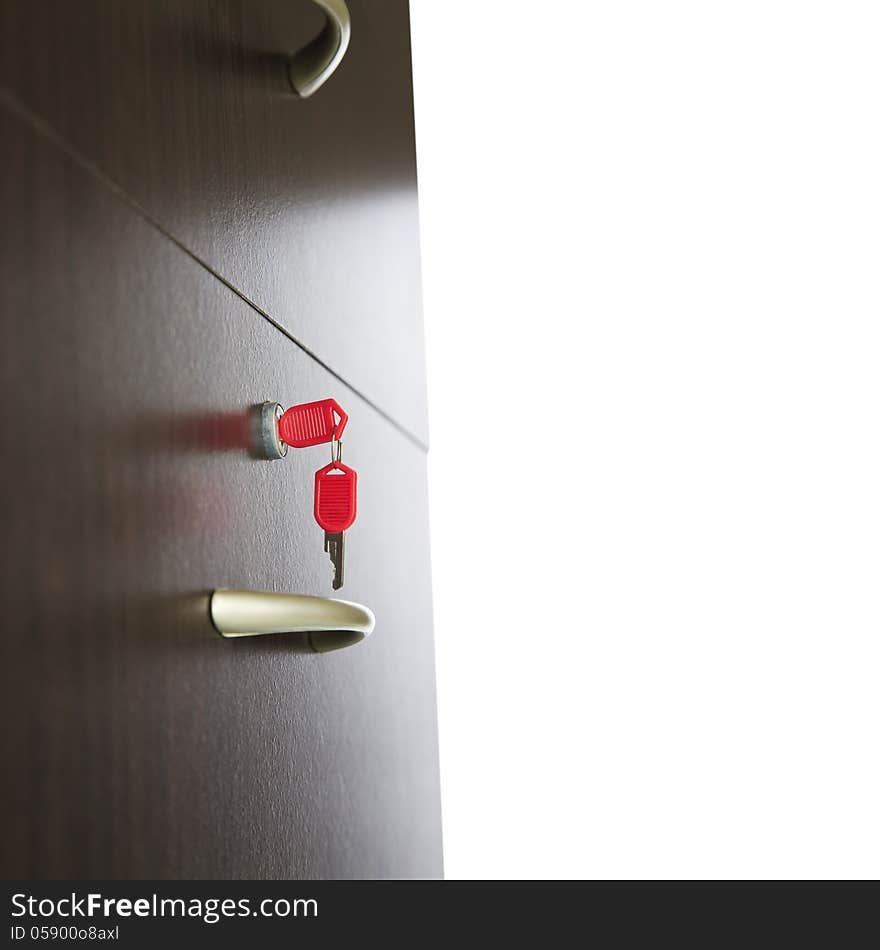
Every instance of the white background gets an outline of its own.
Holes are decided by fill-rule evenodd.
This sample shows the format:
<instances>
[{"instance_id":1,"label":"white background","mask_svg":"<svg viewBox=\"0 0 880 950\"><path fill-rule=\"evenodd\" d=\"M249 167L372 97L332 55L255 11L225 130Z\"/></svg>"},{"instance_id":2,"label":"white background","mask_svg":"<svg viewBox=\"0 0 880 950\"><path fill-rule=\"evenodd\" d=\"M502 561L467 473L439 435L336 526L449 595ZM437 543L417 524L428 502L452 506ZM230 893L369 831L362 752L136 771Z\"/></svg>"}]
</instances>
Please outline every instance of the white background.
<instances>
[{"instance_id":1,"label":"white background","mask_svg":"<svg viewBox=\"0 0 880 950\"><path fill-rule=\"evenodd\" d=\"M880 529L878 429L880 338L880 9L875 2L464 2L412 0L412 21L431 422L430 481L446 870L448 877L820 877L880 875L878 724Z\"/></svg>"}]
</instances>

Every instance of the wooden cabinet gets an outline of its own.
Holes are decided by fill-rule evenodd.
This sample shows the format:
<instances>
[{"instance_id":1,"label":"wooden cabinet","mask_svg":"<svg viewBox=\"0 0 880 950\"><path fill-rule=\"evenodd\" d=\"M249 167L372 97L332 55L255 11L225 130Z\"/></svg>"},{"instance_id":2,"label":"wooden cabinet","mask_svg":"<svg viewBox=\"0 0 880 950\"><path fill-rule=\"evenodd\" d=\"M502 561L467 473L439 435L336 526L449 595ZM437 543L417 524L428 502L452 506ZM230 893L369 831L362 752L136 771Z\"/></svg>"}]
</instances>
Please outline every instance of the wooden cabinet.
<instances>
[{"instance_id":1,"label":"wooden cabinet","mask_svg":"<svg viewBox=\"0 0 880 950\"><path fill-rule=\"evenodd\" d=\"M47 0L43 3L8 0L0 5L0 82L159 224L328 367L424 445L427 437L408 8L406 0L350 0L352 39L342 63L318 96L302 101L291 94L286 68L287 54L309 40L321 27L321 13L311 0L152 0L146 4L125 0Z\"/></svg>"},{"instance_id":2,"label":"wooden cabinet","mask_svg":"<svg viewBox=\"0 0 880 950\"><path fill-rule=\"evenodd\" d=\"M336 110L352 90L343 72L308 103L284 100L283 107L300 116L292 164L234 169L246 133L268 72L251 87L252 66L192 35L192 19L151 33L163 5L81 4L82 22L71 43L93 28L96 47L80 44L78 54L99 59L32 64L32 85L76 73L59 101L4 94L0 102L3 227L0 272L4 547L0 587L3 720L2 874L7 877L432 877L442 872L424 450L411 417L396 414L398 360L388 328L375 321L369 333L342 301L393 297L391 271L406 270L406 293L417 301L417 259L413 248L393 260L390 244L371 248L384 273L355 258L341 289L322 284L334 232L357 244L359 231L347 231L335 202L356 202L358 153L365 147L362 214L392 214L399 198L414 217L414 199L371 177L390 144L363 145L370 118L356 114L346 154L319 181L321 106ZM283 461L260 461L247 453L246 411L266 398L291 403L335 396L350 414L344 457L359 471L359 516L346 541L346 586L335 596L322 535L311 514L313 473L330 458L325 446L293 451ZM296 653L283 635L231 641L217 636L208 617L208 592L219 586L343 597L372 607L378 626L364 643L321 656ZM285 333L297 312L307 312L312 344L344 334L376 337L363 368L354 347L314 358ZM114 57L123 58L142 86L127 118L121 110L94 117ZM297 22L285 3L226 5L215 30L240 38L243 23ZM379 410L360 394L381 365L391 387ZM56 53L62 29L21 6L14 10L19 29L43 23ZM305 211L287 220L298 234L282 256L277 201ZM224 207L235 217L246 178L252 178L251 205L228 231L214 214ZM372 45L389 42L385 29L361 34L359 56L379 70ZM402 183L412 171L411 143L401 131L395 167ZM215 88L218 98L200 114L188 86L198 74L198 89ZM138 35L157 65L127 57ZM405 51L397 47L387 69L403 75ZM412 118L398 91L390 94L403 124ZM163 106L169 117L161 143L153 138ZM192 4L182 17L208 16L209 5ZM282 147L266 126L261 148ZM225 75L231 57L243 86ZM401 5L389 3L383 16L401 17ZM283 96L262 106L265 121ZM135 168L130 137L143 149ZM76 99L91 84L98 98ZM221 133L225 95L230 125ZM210 164L224 140L230 151ZM407 24L395 21L400 47Z\"/></svg>"}]
</instances>

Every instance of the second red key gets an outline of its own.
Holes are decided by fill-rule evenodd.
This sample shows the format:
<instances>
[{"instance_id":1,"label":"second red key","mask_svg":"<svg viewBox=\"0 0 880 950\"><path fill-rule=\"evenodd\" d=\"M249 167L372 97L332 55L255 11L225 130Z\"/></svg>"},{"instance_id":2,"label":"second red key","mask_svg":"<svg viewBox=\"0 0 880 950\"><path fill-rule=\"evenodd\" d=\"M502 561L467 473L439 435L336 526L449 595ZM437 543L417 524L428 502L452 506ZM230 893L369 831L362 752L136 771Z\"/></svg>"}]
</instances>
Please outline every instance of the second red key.
<instances>
[{"instance_id":1,"label":"second red key","mask_svg":"<svg viewBox=\"0 0 880 950\"><path fill-rule=\"evenodd\" d=\"M330 398L294 406L286 410L279 420L279 434L284 443L292 447L299 448L328 443L335 439L340 440L349 417L334 399Z\"/></svg>"}]
</instances>

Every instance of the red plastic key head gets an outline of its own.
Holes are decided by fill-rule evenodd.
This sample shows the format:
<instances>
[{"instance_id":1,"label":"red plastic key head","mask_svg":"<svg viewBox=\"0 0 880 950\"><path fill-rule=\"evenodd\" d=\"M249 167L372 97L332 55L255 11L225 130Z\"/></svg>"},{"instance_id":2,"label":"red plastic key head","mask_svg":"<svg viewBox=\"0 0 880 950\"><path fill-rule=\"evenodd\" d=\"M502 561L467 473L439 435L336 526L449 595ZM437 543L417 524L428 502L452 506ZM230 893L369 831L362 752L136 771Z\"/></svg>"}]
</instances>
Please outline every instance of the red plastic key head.
<instances>
[{"instance_id":1,"label":"red plastic key head","mask_svg":"<svg viewBox=\"0 0 880 950\"><path fill-rule=\"evenodd\" d=\"M317 522L327 533L336 533L347 530L355 520L357 511L357 474L355 470L339 462L332 462L315 473L314 515Z\"/></svg>"},{"instance_id":2,"label":"red plastic key head","mask_svg":"<svg viewBox=\"0 0 880 950\"><path fill-rule=\"evenodd\" d=\"M334 399L325 399L318 401L293 406L284 412L279 421L279 435L286 444L296 449L331 442L332 438L340 439L349 417Z\"/></svg>"}]
</instances>

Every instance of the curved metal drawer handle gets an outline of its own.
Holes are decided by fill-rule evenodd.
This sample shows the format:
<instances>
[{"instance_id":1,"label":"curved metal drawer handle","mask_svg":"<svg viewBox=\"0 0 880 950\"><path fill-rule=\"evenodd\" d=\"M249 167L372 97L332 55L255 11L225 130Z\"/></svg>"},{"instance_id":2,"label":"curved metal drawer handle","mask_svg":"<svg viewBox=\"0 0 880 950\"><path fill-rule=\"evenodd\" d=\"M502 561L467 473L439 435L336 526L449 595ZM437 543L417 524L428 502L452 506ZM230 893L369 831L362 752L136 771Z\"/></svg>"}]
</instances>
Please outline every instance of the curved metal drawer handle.
<instances>
[{"instance_id":1,"label":"curved metal drawer handle","mask_svg":"<svg viewBox=\"0 0 880 950\"><path fill-rule=\"evenodd\" d=\"M369 609L356 603L313 596L242 590L218 589L212 592L210 600L210 615L215 628L223 637L232 638L284 633L298 635L297 643L308 651L323 653L349 646L365 639L374 630L375 618Z\"/></svg>"},{"instance_id":2,"label":"curved metal drawer handle","mask_svg":"<svg viewBox=\"0 0 880 950\"><path fill-rule=\"evenodd\" d=\"M350 15L344 0L313 0L325 13L326 21L322 31L314 39L291 56L288 63L288 76L293 89L302 99L311 96L330 78L344 56L348 46L351 32Z\"/></svg>"}]
</instances>

